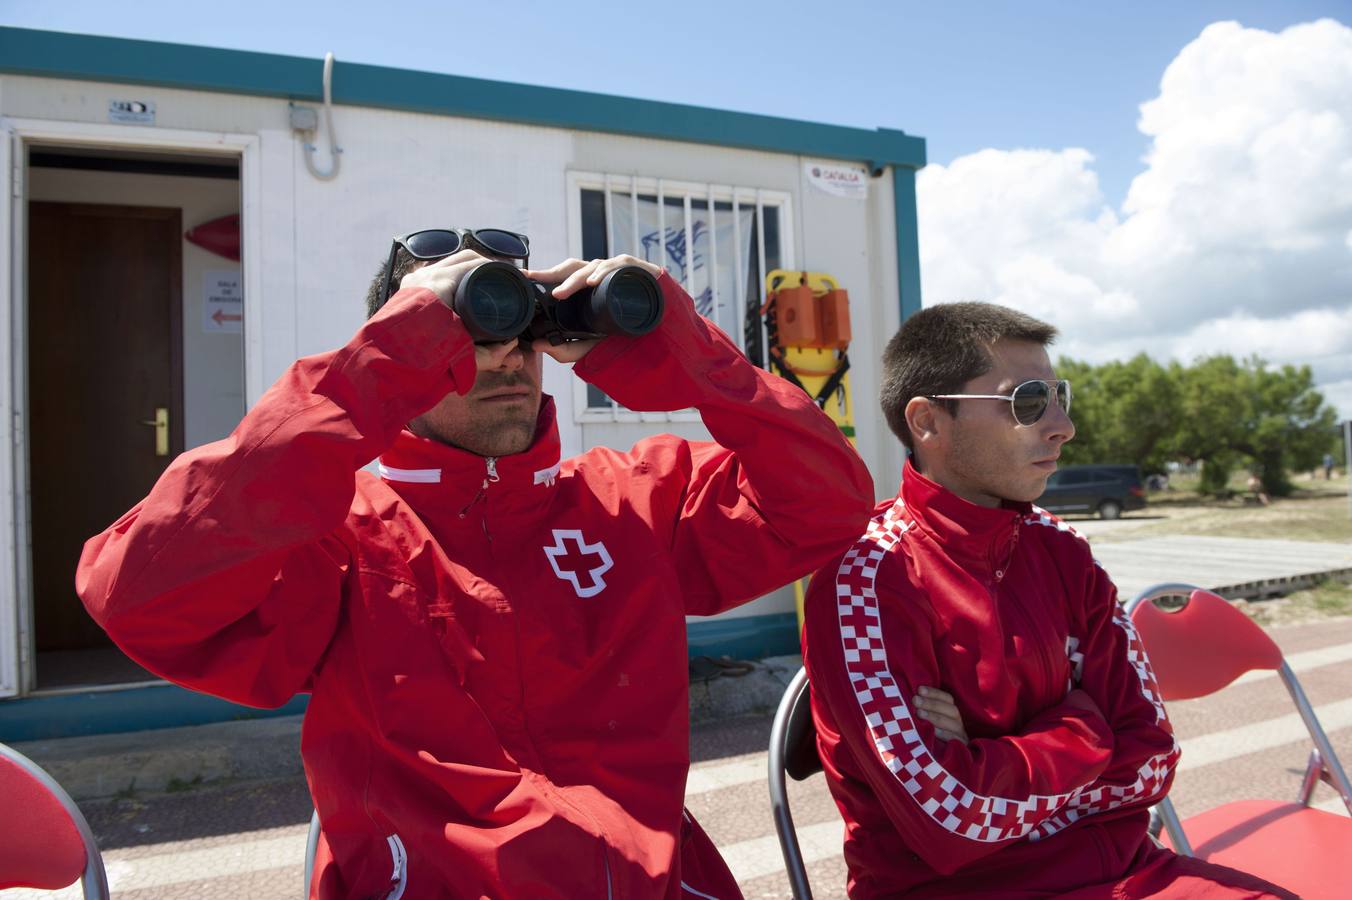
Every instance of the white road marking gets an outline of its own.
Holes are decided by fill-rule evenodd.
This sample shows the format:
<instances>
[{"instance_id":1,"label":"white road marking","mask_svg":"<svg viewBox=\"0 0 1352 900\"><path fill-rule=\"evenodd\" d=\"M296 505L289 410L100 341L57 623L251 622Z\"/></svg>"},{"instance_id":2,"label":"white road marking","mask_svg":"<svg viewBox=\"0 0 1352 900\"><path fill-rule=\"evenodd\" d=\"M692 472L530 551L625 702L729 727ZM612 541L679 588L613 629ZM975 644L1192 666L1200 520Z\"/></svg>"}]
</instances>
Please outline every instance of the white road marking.
<instances>
[{"instance_id":1,"label":"white road marking","mask_svg":"<svg viewBox=\"0 0 1352 900\"><path fill-rule=\"evenodd\" d=\"M784 871L784 861L776 834L772 834L718 847L738 883L743 884L756 878ZM845 825L838 818L831 821L800 827L796 829L805 865L840 856L842 852Z\"/></svg>"},{"instance_id":2,"label":"white road marking","mask_svg":"<svg viewBox=\"0 0 1352 900\"><path fill-rule=\"evenodd\" d=\"M128 859L107 859L106 863L110 892L114 896L121 892L161 887L287 867L304 865L307 833L305 827L299 827L294 835L245 840L209 848L176 851ZM83 895L77 886L56 892L17 890L2 892L5 900L79 900ZM297 892L301 888L297 879Z\"/></svg>"},{"instance_id":3,"label":"white road marking","mask_svg":"<svg viewBox=\"0 0 1352 900\"><path fill-rule=\"evenodd\" d=\"M1298 713L1293 712L1287 715L1217 732L1213 732L1181 741L1182 755L1178 770L1182 772L1225 761L1244 755L1301 741L1308 741L1307 732ZM1331 735L1338 730L1352 726L1352 699L1346 699L1316 707L1315 712L1326 733Z\"/></svg>"},{"instance_id":4,"label":"white road marking","mask_svg":"<svg viewBox=\"0 0 1352 900\"><path fill-rule=\"evenodd\" d=\"M1352 659L1352 643L1344 643L1288 655L1285 659L1297 674L1305 672L1318 667L1346 662ZM1276 670L1258 670L1246 673L1235 681L1232 686L1241 685L1278 677Z\"/></svg>"}]
</instances>

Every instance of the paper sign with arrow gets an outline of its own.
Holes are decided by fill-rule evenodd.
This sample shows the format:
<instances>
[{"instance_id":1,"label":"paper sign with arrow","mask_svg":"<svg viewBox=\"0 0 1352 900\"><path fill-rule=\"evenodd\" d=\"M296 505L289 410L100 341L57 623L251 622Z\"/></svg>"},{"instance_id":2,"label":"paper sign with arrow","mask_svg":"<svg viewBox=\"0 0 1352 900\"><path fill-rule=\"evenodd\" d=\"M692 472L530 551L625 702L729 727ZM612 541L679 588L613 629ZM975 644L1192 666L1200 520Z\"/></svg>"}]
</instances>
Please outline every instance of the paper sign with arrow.
<instances>
[{"instance_id":1,"label":"paper sign with arrow","mask_svg":"<svg viewBox=\"0 0 1352 900\"><path fill-rule=\"evenodd\" d=\"M217 270L204 272L203 330L207 333L241 333L243 317L240 271L236 270Z\"/></svg>"}]
</instances>

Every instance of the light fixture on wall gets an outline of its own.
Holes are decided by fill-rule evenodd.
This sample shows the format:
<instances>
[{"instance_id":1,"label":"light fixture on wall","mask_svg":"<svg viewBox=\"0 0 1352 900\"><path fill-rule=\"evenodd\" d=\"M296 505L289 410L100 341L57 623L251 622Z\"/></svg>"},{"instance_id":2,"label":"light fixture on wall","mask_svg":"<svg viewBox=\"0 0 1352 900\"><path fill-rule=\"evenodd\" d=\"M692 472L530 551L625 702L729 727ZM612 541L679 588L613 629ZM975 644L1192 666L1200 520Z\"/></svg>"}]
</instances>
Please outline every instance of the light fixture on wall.
<instances>
[{"instance_id":1,"label":"light fixture on wall","mask_svg":"<svg viewBox=\"0 0 1352 900\"><path fill-rule=\"evenodd\" d=\"M231 260L239 261L241 257L240 214L232 214L203 223L188 230L184 235L186 240L211 252Z\"/></svg>"},{"instance_id":2,"label":"light fixture on wall","mask_svg":"<svg viewBox=\"0 0 1352 900\"><path fill-rule=\"evenodd\" d=\"M290 103L290 125L302 139L305 165L312 176L321 180L332 180L338 173L342 149L337 142L333 124L331 94L332 72L334 60L334 53L330 52L325 55L323 70L323 90L325 123L329 142L330 164L327 170L322 171L315 166L314 157L317 147L314 141L318 128L318 113L312 108Z\"/></svg>"}]
</instances>

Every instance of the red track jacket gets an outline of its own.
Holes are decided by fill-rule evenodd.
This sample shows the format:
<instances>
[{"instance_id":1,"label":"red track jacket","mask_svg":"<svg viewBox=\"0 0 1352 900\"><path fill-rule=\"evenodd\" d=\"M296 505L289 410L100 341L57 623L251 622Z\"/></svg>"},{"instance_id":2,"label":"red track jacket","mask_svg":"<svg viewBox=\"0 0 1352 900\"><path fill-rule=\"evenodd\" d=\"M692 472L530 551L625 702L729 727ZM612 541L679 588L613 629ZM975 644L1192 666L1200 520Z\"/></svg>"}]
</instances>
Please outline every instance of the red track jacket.
<instances>
[{"instance_id":1,"label":"red track jacket","mask_svg":"<svg viewBox=\"0 0 1352 900\"><path fill-rule=\"evenodd\" d=\"M968 503L924 477L907 463L899 497L881 507L863 537L836 562L816 573L807 597L804 642L819 747L831 791L846 822L850 897L1051 896L1090 886L1085 896L1153 896L1165 884L1179 896L1211 896L1217 880L1244 886L1243 896L1261 896L1270 884L1160 850L1147 837L1148 807L1168 790L1179 753L1146 656L1106 574L1095 562L1087 543L1058 519L1026 503L993 510ZM910 711L920 685L952 692L971 742L937 740L933 726Z\"/></svg>"},{"instance_id":2,"label":"red track jacket","mask_svg":"<svg viewBox=\"0 0 1352 900\"><path fill-rule=\"evenodd\" d=\"M133 659L167 679L241 703L268 708L310 691L301 748L324 834L312 897L660 898L740 896L716 850L681 808L689 759L685 614L714 614L779 586L819 565L859 533L873 502L868 472L838 431L802 391L752 366L723 334L696 314L688 296L663 275L666 316L661 328L639 339L608 337L574 371L632 409L698 409L717 444L656 436L623 453L601 448L561 462L552 401L545 401L533 447L494 461L414 436L402 427L452 390L466 391L476 378L472 343L456 315L425 289L402 291L341 350L297 361L227 439L180 455L143 502L86 545L76 587L93 615ZM356 470L379 455L381 478Z\"/></svg>"}]
</instances>

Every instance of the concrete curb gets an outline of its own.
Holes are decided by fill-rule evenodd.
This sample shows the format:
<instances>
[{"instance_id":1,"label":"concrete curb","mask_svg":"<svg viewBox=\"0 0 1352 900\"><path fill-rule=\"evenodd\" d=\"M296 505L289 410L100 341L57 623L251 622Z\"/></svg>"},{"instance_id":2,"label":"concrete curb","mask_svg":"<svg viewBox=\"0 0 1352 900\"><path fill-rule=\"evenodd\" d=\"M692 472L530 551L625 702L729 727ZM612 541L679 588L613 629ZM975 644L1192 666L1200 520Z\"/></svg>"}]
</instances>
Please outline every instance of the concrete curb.
<instances>
[{"instance_id":1,"label":"concrete curb","mask_svg":"<svg viewBox=\"0 0 1352 900\"><path fill-rule=\"evenodd\" d=\"M300 756L301 715L194 726L17 743L13 747L42 766L78 801L138 793L171 792L213 782L296 778L304 776ZM690 687L690 717L694 723L773 712L787 684L802 663L797 655L758 660L745 675L694 681Z\"/></svg>"}]
</instances>

